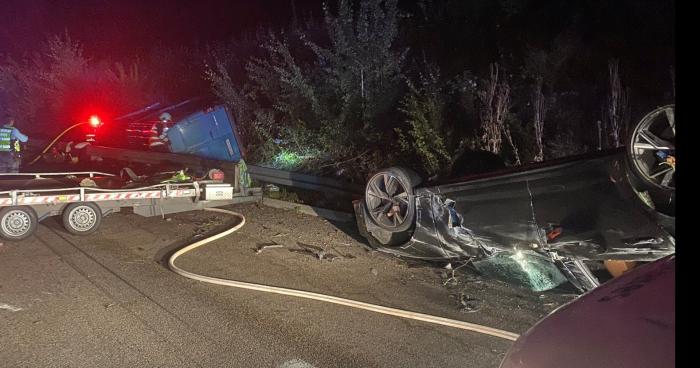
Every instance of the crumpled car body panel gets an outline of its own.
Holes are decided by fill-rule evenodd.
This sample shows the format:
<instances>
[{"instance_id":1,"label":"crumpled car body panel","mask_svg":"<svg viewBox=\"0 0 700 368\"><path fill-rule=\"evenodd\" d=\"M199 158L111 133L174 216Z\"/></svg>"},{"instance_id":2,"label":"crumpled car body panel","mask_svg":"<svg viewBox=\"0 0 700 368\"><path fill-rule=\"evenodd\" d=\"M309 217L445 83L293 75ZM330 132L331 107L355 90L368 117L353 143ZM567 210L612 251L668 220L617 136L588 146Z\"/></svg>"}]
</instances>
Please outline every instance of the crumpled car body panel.
<instances>
[{"instance_id":1,"label":"crumpled car body panel","mask_svg":"<svg viewBox=\"0 0 700 368\"><path fill-rule=\"evenodd\" d=\"M554 260L630 260L647 261L654 260L675 252L674 237L658 222L658 214L643 203L638 197L626 176L624 152L617 151L584 159L572 160L470 180L415 188L416 223L412 236L405 244L393 247L379 247L383 251L403 256L428 260L482 258L499 252L532 251L548 255ZM372 223L362 201L356 203L356 211L371 236L379 236L386 231Z\"/></svg>"}]
</instances>

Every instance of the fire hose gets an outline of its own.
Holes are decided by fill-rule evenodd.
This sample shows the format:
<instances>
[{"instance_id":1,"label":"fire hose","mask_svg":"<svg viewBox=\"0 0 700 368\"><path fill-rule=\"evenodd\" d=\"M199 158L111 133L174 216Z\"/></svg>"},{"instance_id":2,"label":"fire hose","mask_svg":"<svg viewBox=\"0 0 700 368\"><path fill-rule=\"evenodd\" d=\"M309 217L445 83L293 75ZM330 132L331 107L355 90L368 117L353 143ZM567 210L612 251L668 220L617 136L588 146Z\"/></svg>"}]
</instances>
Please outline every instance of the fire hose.
<instances>
[{"instance_id":1,"label":"fire hose","mask_svg":"<svg viewBox=\"0 0 700 368\"><path fill-rule=\"evenodd\" d=\"M40 154L35 157L32 161L28 163L28 165L32 165L38 161L42 156L44 154L63 136L69 131L78 126L80 126L88 123L85 122L81 122L73 125L69 127L63 131L52 140L44 149Z\"/></svg>"},{"instance_id":2,"label":"fire hose","mask_svg":"<svg viewBox=\"0 0 700 368\"><path fill-rule=\"evenodd\" d=\"M169 268L174 272L180 275L191 279L208 283L238 288L297 297L346 306L359 309L415 320L461 329L502 338L508 340L515 341L519 335L511 332L467 322L431 315L373 304L317 293L300 290L220 278L198 274L182 269L175 265L175 261L181 256L200 247L233 233L243 227L245 223L245 218L242 214L222 209L210 208L204 210L227 214L239 218L241 222L223 231L185 246L173 253L168 262Z\"/></svg>"}]
</instances>

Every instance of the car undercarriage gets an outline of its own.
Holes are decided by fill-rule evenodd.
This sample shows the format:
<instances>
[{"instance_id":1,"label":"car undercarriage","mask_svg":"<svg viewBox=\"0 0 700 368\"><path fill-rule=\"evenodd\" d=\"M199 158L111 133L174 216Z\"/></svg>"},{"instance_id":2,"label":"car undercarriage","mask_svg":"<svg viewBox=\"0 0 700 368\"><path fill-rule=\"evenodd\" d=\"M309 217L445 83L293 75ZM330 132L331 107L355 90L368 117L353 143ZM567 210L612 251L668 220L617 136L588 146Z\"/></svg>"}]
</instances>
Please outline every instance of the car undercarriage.
<instances>
[{"instance_id":1,"label":"car undercarriage","mask_svg":"<svg viewBox=\"0 0 700 368\"><path fill-rule=\"evenodd\" d=\"M469 261L484 272L514 269L529 275L530 287L539 290L548 290L568 281L581 293L598 286L600 282L589 267L590 263L618 264L653 261L675 252L675 122L672 105L659 108L646 116L636 127L628 147L531 165L482 175L421 185L417 174L406 168L395 167L382 170L368 181L364 199L354 203L358 227L374 248L394 255L436 261Z\"/></svg>"}]
</instances>

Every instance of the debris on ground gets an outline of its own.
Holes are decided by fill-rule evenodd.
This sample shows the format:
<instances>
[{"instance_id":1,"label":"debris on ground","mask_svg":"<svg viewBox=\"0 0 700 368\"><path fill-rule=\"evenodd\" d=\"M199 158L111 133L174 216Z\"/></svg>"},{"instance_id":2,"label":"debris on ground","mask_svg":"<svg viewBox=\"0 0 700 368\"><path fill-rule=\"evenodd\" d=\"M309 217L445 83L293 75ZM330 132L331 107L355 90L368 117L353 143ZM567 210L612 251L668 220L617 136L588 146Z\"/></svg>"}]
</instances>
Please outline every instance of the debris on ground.
<instances>
[{"instance_id":1,"label":"debris on ground","mask_svg":"<svg viewBox=\"0 0 700 368\"><path fill-rule=\"evenodd\" d=\"M480 310L482 305L482 301L478 299L471 297L464 293L460 293L459 297L459 301L461 305L460 311L464 313L471 313L476 312Z\"/></svg>"},{"instance_id":2,"label":"debris on ground","mask_svg":"<svg viewBox=\"0 0 700 368\"><path fill-rule=\"evenodd\" d=\"M305 249L289 249L289 252L302 254L306 255L310 255L316 258L320 258L318 257L318 253Z\"/></svg>"},{"instance_id":3,"label":"debris on ground","mask_svg":"<svg viewBox=\"0 0 700 368\"><path fill-rule=\"evenodd\" d=\"M377 276L378 274L378 272L376 268L371 268L370 271L374 276Z\"/></svg>"},{"instance_id":4,"label":"debris on ground","mask_svg":"<svg viewBox=\"0 0 700 368\"><path fill-rule=\"evenodd\" d=\"M344 258L331 253L325 253L321 256L322 255L319 255L319 259L322 260L326 260L331 261L337 258Z\"/></svg>"},{"instance_id":5,"label":"debris on ground","mask_svg":"<svg viewBox=\"0 0 700 368\"><path fill-rule=\"evenodd\" d=\"M337 258L344 258L344 257L331 253L324 249L320 247L298 241L297 240L297 245L302 249L290 249L289 251L291 252L310 255L320 260L325 260L332 261Z\"/></svg>"},{"instance_id":6,"label":"debris on ground","mask_svg":"<svg viewBox=\"0 0 700 368\"><path fill-rule=\"evenodd\" d=\"M425 261L410 259L405 259L404 262L408 268L412 269L415 268L432 268L435 266Z\"/></svg>"},{"instance_id":7,"label":"debris on ground","mask_svg":"<svg viewBox=\"0 0 700 368\"><path fill-rule=\"evenodd\" d=\"M284 245L283 245L276 243L258 243L257 245L256 254L258 254L267 249L274 248L284 248Z\"/></svg>"},{"instance_id":8,"label":"debris on ground","mask_svg":"<svg viewBox=\"0 0 700 368\"><path fill-rule=\"evenodd\" d=\"M302 248L312 251L318 252L322 252L325 250L321 247L317 246L301 242L297 242L297 245L301 247Z\"/></svg>"},{"instance_id":9,"label":"debris on ground","mask_svg":"<svg viewBox=\"0 0 700 368\"><path fill-rule=\"evenodd\" d=\"M3 310L8 310L12 312L17 312L23 310L23 308L18 307L14 306L4 303L0 303L0 310L5 309Z\"/></svg>"},{"instance_id":10,"label":"debris on ground","mask_svg":"<svg viewBox=\"0 0 700 368\"><path fill-rule=\"evenodd\" d=\"M451 263L447 263L449 264L444 268L451 271L451 276L445 281L443 285L446 286L449 284L457 284L459 283L455 274L456 271L463 267L467 265L469 263L464 263L460 265L455 268L453 268Z\"/></svg>"},{"instance_id":11,"label":"debris on ground","mask_svg":"<svg viewBox=\"0 0 700 368\"><path fill-rule=\"evenodd\" d=\"M341 257L347 259L352 259L357 258L351 254L348 253L344 254L331 244L329 244L328 247L329 247L337 254Z\"/></svg>"},{"instance_id":12,"label":"debris on ground","mask_svg":"<svg viewBox=\"0 0 700 368\"><path fill-rule=\"evenodd\" d=\"M194 237L199 237L203 236L215 228L223 224L223 219L216 217L210 217L202 221L193 223L197 227L195 231Z\"/></svg>"}]
</instances>

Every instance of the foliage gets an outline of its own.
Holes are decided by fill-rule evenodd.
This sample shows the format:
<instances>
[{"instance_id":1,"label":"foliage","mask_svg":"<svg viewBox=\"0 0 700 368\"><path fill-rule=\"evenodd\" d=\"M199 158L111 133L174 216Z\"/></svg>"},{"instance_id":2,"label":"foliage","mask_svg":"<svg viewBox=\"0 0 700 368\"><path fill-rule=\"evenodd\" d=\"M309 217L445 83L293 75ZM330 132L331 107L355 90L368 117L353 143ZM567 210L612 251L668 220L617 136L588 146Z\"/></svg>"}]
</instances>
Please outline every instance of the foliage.
<instances>
[{"instance_id":1,"label":"foliage","mask_svg":"<svg viewBox=\"0 0 700 368\"><path fill-rule=\"evenodd\" d=\"M406 134L399 128L395 129L399 136L399 144L404 155L411 157L416 157L421 164L421 169L429 176L444 172L448 169L451 162L451 158L445 142L449 136L444 128L445 100L440 82L439 69L434 65L425 73L420 73L420 83L417 87L409 79L408 83L409 90L401 102L399 110L405 114L407 123L409 127Z\"/></svg>"},{"instance_id":2,"label":"foliage","mask_svg":"<svg viewBox=\"0 0 700 368\"><path fill-rule=\"evenodd\" d=\"M141 106L147 102L152 94L153 87L141 72L137 60L127 64L117 62L95 61L85 56L82 46L67 35L50 37L39 51L20 60L9 58L0 64L0 89L6 104L5 109L16 117L23 130L41 135L55 134L67 126L83 119L96 112L106 115L121 113Z\"/></svg>"},{"instance_id":3,"label":"foliage","mask_svg":"<svg viewBox=\"0 0 700 368\"><path fill-rule=\"evenodd\" d=\"M654 106L675 99L674 43L673 30L665 26L666 18L673 20L673 4L658 1L646 2L623 1L592 4L501 0L424 0L398 4L398 0L338 0L319 8L315 16L297 17L275 28L258 25L226 41L173 46L158 45L132 61L105 55L96 56L67 35L53 36L30 54L3 58L0 65L0 108L17 116L20 129L51 135L77 119L84 119L90 109L106 108L116 115L158 100L178 100L212 93L233 111L249 162L361 181L379 168L399 164L411 166L428 176L447 175L463 152L484 150L495 153L513 165L583 153L598 147L598 121L601 128L600 148L623 145L628 124Z\"/></svg>"},{"instance_id":4,"label":"foliage","mask_svg":"<svg viewBox=\"0 0 700 368\"><path fill-rule=\"evenodd\" d=\"M397 6L395 0L364 0L356 10L349 1L340 1L336 16L328 7L324 8L325 35L319 37L315 24L308 23L287 33L269 33L262 42L263 56L251 58L246 66L246 80L238 86L232 81L222 61L207 70L207 76L215 94L224 100L235 111L240 124L257 147L255 151L256 160L263 162L270 161L281 152L292 152L308 159L306 167L312 171L323 170L325 162L344 162L348 165L362 166L375 162L362 153L382 143L386 131L395 125L391 117L400 97L400 80L404 51L398 50L393 45L397 35Z\"/></svg>"}]
</instances>

